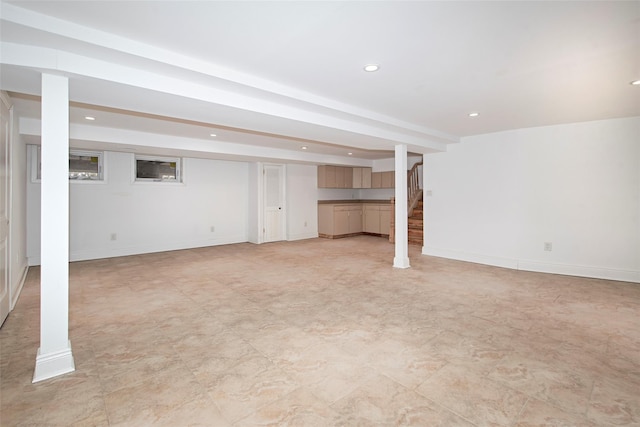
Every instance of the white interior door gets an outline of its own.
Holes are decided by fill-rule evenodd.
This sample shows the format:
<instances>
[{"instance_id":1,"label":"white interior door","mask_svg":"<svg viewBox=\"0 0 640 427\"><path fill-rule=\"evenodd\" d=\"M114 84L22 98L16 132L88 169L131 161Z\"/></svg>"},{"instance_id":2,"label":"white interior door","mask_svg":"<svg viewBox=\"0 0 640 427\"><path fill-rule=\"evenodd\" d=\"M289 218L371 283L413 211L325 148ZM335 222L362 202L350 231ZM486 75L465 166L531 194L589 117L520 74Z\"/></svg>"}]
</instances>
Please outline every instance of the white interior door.
<instances>
[{"instance_id":1,"label":"white interior door","mask_svg":"<svg viewBox=\"0 0 640 427\"><path fill-rule=\"evenodd\" d=\"M266 242L285 240L285 226L286 222L285 201L284 165L263 165L264 203L264 231L263 241Z\"/></svg>"},{"instance_id":2,"label":"white interior door","mask_svg":"<svg viewBox=\"0 0 640 427\"><path fill-rule=\"evenodd\" d=\"M9 166L8 162L9 132L9 110L5 103L0 100L0 205L0 326L4 321L10 312L10 302L11 296L9 291L8 268L8 236L9 232L8 203Z\"/></svg>"}]
</instances>

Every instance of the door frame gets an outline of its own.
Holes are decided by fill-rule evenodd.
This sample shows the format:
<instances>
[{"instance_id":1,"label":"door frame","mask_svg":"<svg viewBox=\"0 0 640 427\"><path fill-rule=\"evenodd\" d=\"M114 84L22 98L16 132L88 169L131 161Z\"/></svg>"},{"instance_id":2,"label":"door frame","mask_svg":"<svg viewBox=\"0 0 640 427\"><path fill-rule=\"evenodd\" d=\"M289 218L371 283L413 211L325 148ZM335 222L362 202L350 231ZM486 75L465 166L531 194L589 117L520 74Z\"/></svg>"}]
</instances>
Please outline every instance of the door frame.
<instances>
[{"instance_id":1,"label":"door frame","mask_svg":"<svg viewBox=\"0 0 640 427\"><path fill-rule=\"evenodd\" d=\"M6 203L5 209L6 221L5 252L4 285L6 289L0 289L0 295L2 295L0 303L0 327L1 327L9 313L13 310L15 303L12 293L11 272L11 226L10 222L11 212L11 195L12 183L11 179L12 175L11 166L11 143L12 133L13 111L10 99L4 92L0 92L0 100L1 108L6 111L6 129L0 129L3 135L5 147L0 147L4 152L6 165L5 166L5 182L4 201L0 201L0 203Z\"/></svg>"},{"instance_id":2,"label":"door frame","mask_svg":"<svg viewBox=\"0 0 640 427\"><path fill-rule=\"evenodd\" d=\"M260 228L260 243L264 243L287 240L287 205L286 182L286 164L268 163L260 163L260 185L262 196L260 206L260 217L261 221ZM282 212L280 220L280 226L281 232L279 238L275 240L267 240L266 237L267 218L266 220L267 210L267 195L266 184L267 186L266 171L266 167L275 167L281 169L279 186L281 193Z\"/></svg>"}]
</instances>

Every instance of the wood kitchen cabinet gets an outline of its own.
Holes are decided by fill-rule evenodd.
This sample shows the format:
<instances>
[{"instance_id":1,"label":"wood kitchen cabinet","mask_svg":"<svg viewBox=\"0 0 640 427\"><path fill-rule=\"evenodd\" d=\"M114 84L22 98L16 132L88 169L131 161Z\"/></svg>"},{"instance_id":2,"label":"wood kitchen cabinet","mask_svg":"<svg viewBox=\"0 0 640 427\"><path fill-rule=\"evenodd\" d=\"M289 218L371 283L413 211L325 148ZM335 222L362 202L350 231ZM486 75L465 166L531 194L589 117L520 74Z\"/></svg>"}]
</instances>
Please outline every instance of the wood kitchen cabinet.
<instances>
[{"instance_id":1,"label":"wood kitchen cabinet","mask_svg":"<svg viewBox=\"0 0 640 427\"><path fill-rule=\"evenodd\" d=\"M361 205L354 205L348 210L349 228L349 234L361 233L363 229L363 222L362 217L363 213Z\"/></svg>"},{"instance_id":2,"label":"wood kitchen cabinet","mask_svg":"<svg viewBox=\"0 0 640 427\"><path fill-rule=\"evenodd\" d=\"M318 179L317 184L318 188L351 188L353 179L352 174L352 168L348 167L326 165L318 166Z\"/></svg>"},{"instance_id":3,"label":"wood kitchen cabinet","mask_svg":"<svg viewBox=\"0 0 640 427\"><path fill-rule=\"evenodd\" d=\"M368 167L364 167L366 168L362 168L362 188L371 188L372 169Z\"/></svg>"},{"instance_id":4,"label":"wood kitchen cabinet","mask_svg":"<svg viewBox=\"0 0 640 427\"><path fill-rule=\"evenodd\" d=\"M322 165L318 167L317 171L318 173L318 179L317 184L318 188L336 188L336 166Z\"/></svg>"},{"instance_id":5,"label":"wood kitchen cabinet","mask_svg":"<svg viewBox=\"0 0 640 427\"><path fill-rule=\"evenodd\" d=\"M337 236L349 234L349 212L341 207L334 207L333 211L329 214L333 216L333 228L330 234L334 236Z\"/></svg>"},{"instance_id":6,"label":"wood kitchen cabinet","mask_svg":"<svg viewBox=\"0 0 640 427\"><path fill-rule=\"evenodd\" d=\"M380 234L389 236L390 232L391 214L392 205L387 204L380 206Z\"/></svg>"},{"instance_id":7,"label":"wood kitchen cabinet","mask_svg":"<svg viewBox=\"0 0 640 427\"><path fill-rule=\"evenodd\" d=\"M388 202L366 201L362 201L351 203L344 201L345 202L327 203L320 203L318 206L318 231L319 237L336 238L343 237L365 233L379 235L389 235L390 223L391 206Z\"/></svg>"},{"instance_id":8,"label":"wood kitchen cabinet","mask_svg":"<svg viewBox=\"0 0 640 427\"><path fill-rule=\"evenodd\" d=\"M372 173L371 168L367 167L352 167L353 174L352 172L353 179L352 184L352 188L371 188L371 183Z\"/></svg>"},{"instance_id":9,"label":"wood kitchen cabinet","mask_svg":"<svg viewBox=\"0 0 640 427\"><path fill-rule=\"evenodd\" d=\"M381 184L382 184L381 188L394 188L395 186L395 172L393 171L384 171L386 172L381 172Z\"/></svg>"},{"instance_id":10,"label":"wood kitchen cabinet","mask_svg":"<svg viewBox=\"0 0 640 427\"><path fill-rule=\"evenodd\" d=\"M388 235L390 230L391 206L388 204L364 204L363 211L363 231L367 233L384 235Z\"/></svg>"},{"instance_id":11,"label":"wood kitchen cabinet","mask_svg":"<svg viewBox=\"0 0 640 427\"><path fill-rule=\"evenodd\" d=\"M318 188L371 188L371 168L367 167L352 167L323 165L319 165L317 169L318 178L317 183Z\"/></svg>"},{"instance_id":12,"label":"wood kitchen cabinet","mask_svg":"<svg viewBox=\"0 0 640 427\"><path fill-rule=\"evenodd\" d=\"M363 210L364 222L363 231L366 233L379 233L380 227L380 222L379 205L365 205Z\"/></svg>"},{"instance_id":13,"label":"wood kitchen cabinet","mask_svg":"<svg viewBox=\"0 0 640 427\"><path fill-rule=\"evenodd\" d=\"M322 204L318 205L318 233L320 237L326 237L333 238L362 233L363 229L362 210L362 204L357 203L351 204Z\"/></svg>"},{"instance_id":14,"label":"wood kitchen cabinet","mask_svg":"<svg viewBox=\"0 0 640 427\"><path fill-rule=\"evenodd\" d=\"M372 188L377 189L382 188L382 173L380 172L373 172L371 182L372 180L371 187Z\"/></svg>"},{"instance_id":15,"label":"wood kitchen cabinet","mask_svg":"<svg viewBox=\"0 0 640 427\"><path fill-rule=\"evenodd\" d=\"M318 177L317 184L318 188L352 188L356 189L365 188L395 188L395 171L373 172L370 167L352 167L325 165L318 165L317 170Z\"/></svg>"},{"instance_id":16,"label":"wood kitchen cabinet","mask_svg":"<svg viewBox=\"0 0 640 427\"><path fill-rule=\"evenodd\" d=\"M385 171L383 172L373 172L371 179L371 188L395 188L395 171Z\"/></svg>"},{"instance_id":17,"label":"wood kitchen cabinet","mask_svg":"<svg viewBox=\"0 0 640 427\"><path fill-rule=\"evenodd\" d=\"M336 178L335 183L335 188L352 188L353 182L353 175L352 168L348 167L344 167L336 166L335 169Z\"/></svg>"}]
</instances>

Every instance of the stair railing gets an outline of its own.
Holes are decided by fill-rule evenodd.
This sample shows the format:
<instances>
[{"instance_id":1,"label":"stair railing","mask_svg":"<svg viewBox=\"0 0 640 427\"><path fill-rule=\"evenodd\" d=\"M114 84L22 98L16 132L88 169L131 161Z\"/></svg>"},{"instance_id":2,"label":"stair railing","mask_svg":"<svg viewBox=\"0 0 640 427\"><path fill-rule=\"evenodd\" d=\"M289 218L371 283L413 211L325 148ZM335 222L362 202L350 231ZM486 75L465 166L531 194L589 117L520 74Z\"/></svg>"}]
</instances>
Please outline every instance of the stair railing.
<instances>
[{"instance_id":1,"label":"stair railing","mask_svg":"<svg viewBox=\"0 0 640 427\"><path fill-rule=\"evenodd\" d=\"M420 169L418 168L424 164L421 162L414 164L408 174L407 181L408 191L407 195L408 199L408 217L412 216L414 208L417 206L419 201L422 200L422 190L419 184L419 175Z\"/></svg>"},{"instance_id":2,"label":"stair railing","mask_svg":"<svg viewBox=\"0 0 640 427\"><path fill-rule=\"evenodd\" d=\"M424 162L420 162L413 165L413 167L407 173L407 197L408 217L412 217L414 210L422 198L422 190L419 183L420 169ZM389 239L391 243L395 243L395 197L392 197L390 201L391 205L391 219Z\"/></svg>"}]
</instances>

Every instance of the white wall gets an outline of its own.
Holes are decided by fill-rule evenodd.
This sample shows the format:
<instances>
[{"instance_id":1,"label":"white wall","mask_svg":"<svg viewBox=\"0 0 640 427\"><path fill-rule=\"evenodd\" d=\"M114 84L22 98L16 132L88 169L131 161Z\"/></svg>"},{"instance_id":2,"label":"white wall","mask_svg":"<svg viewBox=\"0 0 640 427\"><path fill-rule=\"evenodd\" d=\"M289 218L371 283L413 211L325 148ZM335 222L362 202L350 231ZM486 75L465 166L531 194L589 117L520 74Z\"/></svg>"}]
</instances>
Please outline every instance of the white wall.
<instances>
[{"instance_id":1,"label":"white wall","mask_svg":"<svg viewBox=\"0 0 640 427\"><path fill-rule=\"evenodd\" d=\"M395 196L395 189L391 188L386 188L382 189L362 189L358 190L358 198L365 200L381 200L388 201Z\"/></svg>"},{"instance_id":2,"label":"white wall","mask_svg":"<svg viewBox=\"0 0 640 427\"><path fill-rule=\"evenodd\" d=\"M105 152L106 183L70 183L70 260L91 259L248 241L248 163L238 162L185 158L183 168L185 184L133 183L133 154L114 152ZM27 182L27 213L28 235L27 253L31 265L39 264L40 246L40 183ZM114 233L117 240L111 240Z\"/></svg>"},{"instance_id":3,"label":"white wall","mask_svg":"<svg viewBox=\"0 0 640 427\"><path fill-rule=\"evenodd\" d=\"M152 183L133 183L133 153L105 152L106 184L70 182L70 259L73 261L250 241L258 243L260 184L258 180L260 163L252 163L185 158L183 170L185 181L183 185ZM292 164L287 166L287 240L295 240L317 237L317 166ZM29 179L26 184L26 221L28 225L27 251L30 265L37 265L40 261L40 184ZM30 165L23 175L30 174L31 155L29 151L29 159L21 163ZM115 232L116 240L110 240Z\"/></svg>"},{"instance_id":4,"label":"white wall","mask_svg":"<svg viewBox=\"0 0 640 427\"><path fill-rule=\"evenodd\" d=\"M317 190L317 200L352 200L350 199L359 200L388 200L395 195L395 190L390 188L380 189L335 189L321 188Z\"/></svg>"},{"instance_id":5,"label":"white wall","mask_svg":"<svg viewBox=\"0 0 640 427\"><path fill-rule=\"evenodd\" d=\"M374 172L395 171L395 157L389 157L391 158L372 160L372 171ZM415 164L422 161L422 155L408 154L407 157L407 164L409 170Z\"/></svg>"},{"instance_id":6,"label":"white wall","mask_svg":"<svg viewBox=\"0 0 640 427\"><path fill-rule=\"evenodd\" d=\"M338 200L359 199L359 190L355 189L344 189L322 188L317 188L317 200Z\"/></svg>"},{"instance_id":7,"label":"white wall","mask_svg":"<svg viewBox=\"0 0 640 427\"><path fill-rule=\"evenodd\" d=\"M640 117L515 130L463 138L459 144L449 145L448 152L425 155L424 177L426 190L433 194L425 198L425 254L528 270L640 282ZM552 242L552 251L544 251L544 242Z\"/></svg>"}]
</instances>

